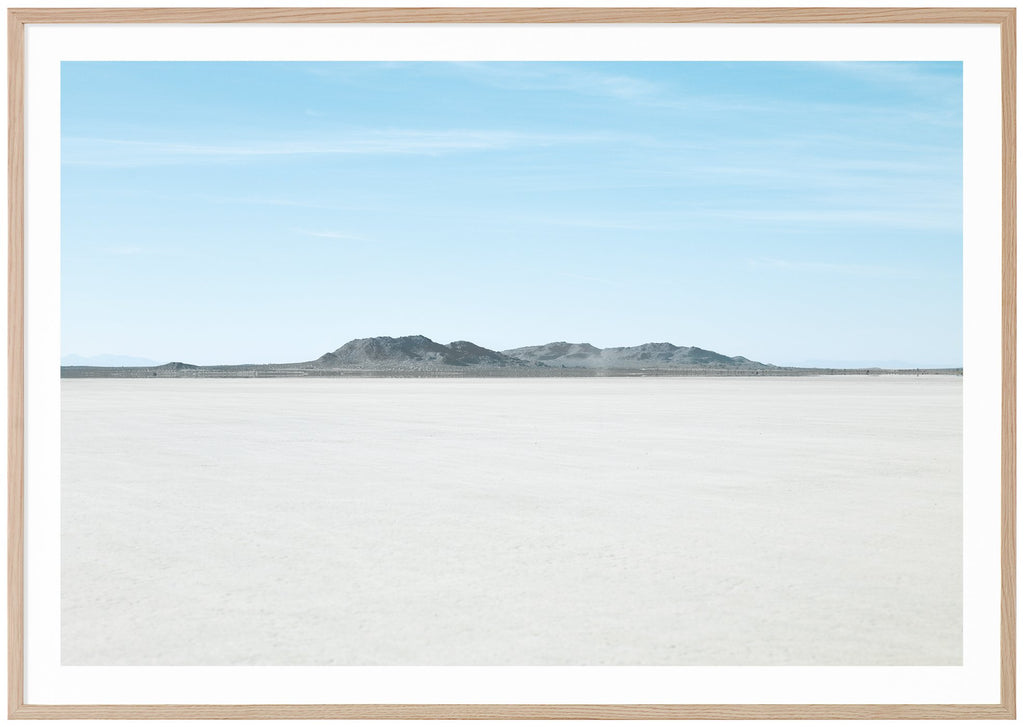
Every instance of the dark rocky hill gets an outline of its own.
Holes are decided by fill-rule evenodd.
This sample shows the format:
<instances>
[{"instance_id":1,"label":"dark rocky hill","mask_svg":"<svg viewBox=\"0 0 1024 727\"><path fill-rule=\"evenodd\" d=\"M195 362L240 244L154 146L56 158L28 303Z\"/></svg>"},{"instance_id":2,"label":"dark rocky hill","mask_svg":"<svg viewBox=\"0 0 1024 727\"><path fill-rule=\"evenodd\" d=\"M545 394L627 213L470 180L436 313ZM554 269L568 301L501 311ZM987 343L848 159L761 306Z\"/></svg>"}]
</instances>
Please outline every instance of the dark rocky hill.
<instances>
[{"instance_id":1,"label":"dark rocky hill","mask_svg":"<svg viewBox=\"0 0 1024 727\"><path fill-rule=\"evenodd\" d=\"M731 357L701 348L677 346L670 343L647 343L630 347L598 348L586 343L577 344L562 342L555 342L542 345L506 350L504 354L530 362L540 362L548 366L610 370L619 369L643 370L648 369L701 369L708 368L761 370L775 368L740 356Z\"/></svg>"},{"instance_id":2,"label":"dark rocky hill","mask_svg":"<svg viewBox=\"0 0 1024 727\"><path fill-rule=\"evenodd\" d=\"M481 347L467 341L456 341L446 345L437 343L422 335L395 337L378 337L352 340L333 352L326 353L314 362L310 362L310 366L321 369L348 369L424 371L457 367L495 368L524 367L530 365L519 359Z\"/></svg>"}]
</instances>

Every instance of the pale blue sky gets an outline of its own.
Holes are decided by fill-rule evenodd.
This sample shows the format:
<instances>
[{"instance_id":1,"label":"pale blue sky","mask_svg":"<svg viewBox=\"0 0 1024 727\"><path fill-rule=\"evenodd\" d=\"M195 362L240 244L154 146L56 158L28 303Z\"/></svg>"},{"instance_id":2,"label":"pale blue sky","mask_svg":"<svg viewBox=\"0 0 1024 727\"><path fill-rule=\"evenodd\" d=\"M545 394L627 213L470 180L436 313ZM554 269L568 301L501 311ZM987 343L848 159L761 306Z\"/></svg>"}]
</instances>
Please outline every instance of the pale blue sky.
<instances>
[{"instance_id":1,"label":"pale blue sky","mask_svg":"<svg viewBox=\"0 0 1024 727\"><path fill-rule=\"evenodd\" d=\"M615 347L664 340L783 365L813 361L944 366L962 363L962 80L960 63L247 63L64 62L62 68L62 353L112 353L202 363L306 361L359 336L422 334L444 343L462 338L496 350L560 340Z\"/></svg>"}]
</instances>

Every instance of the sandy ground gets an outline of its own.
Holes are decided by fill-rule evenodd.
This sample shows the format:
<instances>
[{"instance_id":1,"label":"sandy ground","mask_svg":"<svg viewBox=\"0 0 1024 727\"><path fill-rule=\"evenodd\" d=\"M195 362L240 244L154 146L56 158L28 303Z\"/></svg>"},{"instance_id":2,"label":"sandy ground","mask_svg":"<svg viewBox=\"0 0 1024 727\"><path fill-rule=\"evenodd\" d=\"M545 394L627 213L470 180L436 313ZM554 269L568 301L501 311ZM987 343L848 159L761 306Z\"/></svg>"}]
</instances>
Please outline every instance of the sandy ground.
<instances>
[{"instance_id":1,"label":"sandy ground","mask_svg":"<svg viewBox=\"0 0 1024 727\"><path fill-rule=\"evenodd\" d=\"M372 380L63 380L62 658L69 665L599 665L948 665L961 663L961 379L952 377Z\"/></svg>"}]
</instances>

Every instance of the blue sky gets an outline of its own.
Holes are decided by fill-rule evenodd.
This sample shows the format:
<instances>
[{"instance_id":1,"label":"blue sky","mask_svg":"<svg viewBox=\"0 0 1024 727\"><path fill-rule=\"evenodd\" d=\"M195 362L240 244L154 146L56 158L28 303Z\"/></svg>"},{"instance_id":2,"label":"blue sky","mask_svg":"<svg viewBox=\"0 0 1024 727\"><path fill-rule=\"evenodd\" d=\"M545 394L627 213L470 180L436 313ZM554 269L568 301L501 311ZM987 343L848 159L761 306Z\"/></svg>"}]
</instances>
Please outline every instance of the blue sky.
<instances>
[{"instance_id":1,"label":"blue sky","mask_svg":"<svg viewBox=\"0 0 1024 727\"><path fill-rule=\"evenodd\" d=\"M444 343L462 338L496 350L562 340L612 347L664 340L778 364L832 362L948 366L962 363L962 79L960 63L545 63L384 63L64 62L62 66L62 348L65 355L119 354L200 363L307 361L360 336L422 334Z\"/></svg>"}]
</instances>

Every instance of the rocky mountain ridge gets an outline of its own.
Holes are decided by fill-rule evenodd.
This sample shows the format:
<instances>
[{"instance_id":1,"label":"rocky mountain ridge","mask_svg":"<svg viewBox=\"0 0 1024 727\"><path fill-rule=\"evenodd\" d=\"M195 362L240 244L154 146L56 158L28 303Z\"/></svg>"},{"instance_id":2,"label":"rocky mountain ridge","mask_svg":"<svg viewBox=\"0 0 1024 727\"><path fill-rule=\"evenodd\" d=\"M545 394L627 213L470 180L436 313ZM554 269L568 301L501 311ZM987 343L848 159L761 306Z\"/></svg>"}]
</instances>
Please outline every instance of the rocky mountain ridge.
<instances>
[{"instance_id":1,"label":"rocky mountain ridge","mask_svg":"<svg viewBox=\"0 0 1024 727\"><path fill-rule=\"evenodd\" d=\"M311 364L324 369L402 369L417 370L444 367L469 367L500 368L529 366L526 362L499 352L486 349L468 341L455 341L446 345L438 343L422 335L395 337L378 337L352 340L332 352L326 353Z\"/></svg>"},{"instance_id":2,"label":"rocky mountain ridge","mask_svg":"<svg viewBox=\"0 0 1024 727\"><path fill-rule=\"evenodd\" d=\"M752 376L761 375L792 376L843 373L939 373L962 374L960 369L889 370L875 369L833 369L782 367L750 360L741 356L728 356L710 350L661 342L628 347L599 348L588 343L555 342L500 351L491 350L468 341L454 341L444 345L421 335L354 339L314 360L295 363L202 366L175 361L159 366L61 366L62 378L230 377L351 376L671 376Z\"/></svg>"},{"instance_id":3,"label":"rocky mountain ridge","mask_svg":"<svg viewBox=\"0 0 1024 727\"><path fill-rule=\"evenodd\" d=\"M588 343L555 342L538 346L531 346L503 351L507 355L526 361L551 366L559 366L567 368L614 369L734 368L755 369L766 369L775 367L739 356L731 357L712 351L695 347L677 346L667 342L649 343L628 347L597 348Z\"/></svg>"}]
</instances>

